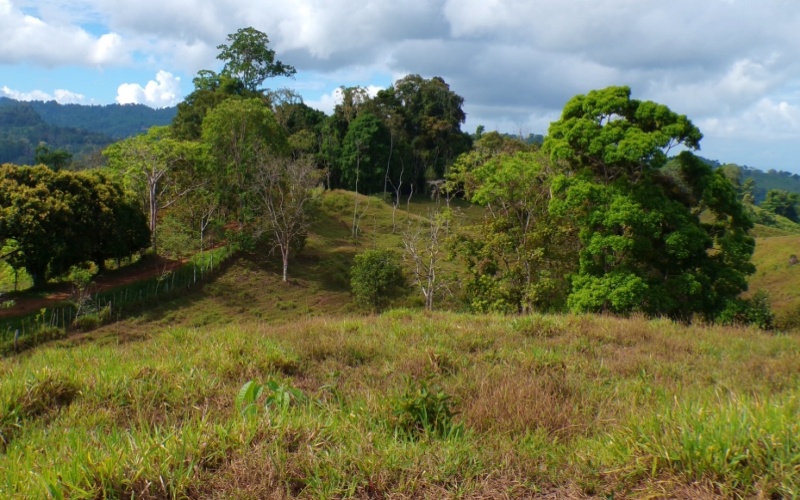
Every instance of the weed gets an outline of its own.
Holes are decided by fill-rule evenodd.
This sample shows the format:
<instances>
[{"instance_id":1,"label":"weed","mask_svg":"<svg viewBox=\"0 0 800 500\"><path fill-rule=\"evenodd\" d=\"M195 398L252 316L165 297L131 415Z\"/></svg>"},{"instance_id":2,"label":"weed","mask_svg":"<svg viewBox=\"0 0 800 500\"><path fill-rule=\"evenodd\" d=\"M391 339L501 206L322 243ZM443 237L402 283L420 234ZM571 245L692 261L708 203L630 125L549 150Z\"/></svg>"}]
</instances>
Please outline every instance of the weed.
<instances>
[{"instance_id":1,"label":"weed","mask_svg":"<svg viewBox=\"0 0 800 500\"><path fill-rule=\"evenodd\" d=\"M460 437L464 431L463 424L457 424L453 421L456 414L454 400L440 386L426 379L416 382L411 379L407 379L405 391L392 403L395 434L408 439L416 439L423 435L428 435L443 438Z\"/></svg>"},{"instance_id":2,"label":"weed","mask_svg":"<svg viewBox=\"0 0 800 500\"><path fill-rule=\"evenodd\" d=\"M266 390L267 394L264 406L266 410L275 410L279 412L285 412L290 406L305 403L308 399L303 392L287 383L282 383L273 379L263 384L258 383L252 380L247 382L242 386L237 395L235 401L236 407L239 412L244 415L254 415L258 413L258 408L257 403Z\"/></svg>"}]
</instances>

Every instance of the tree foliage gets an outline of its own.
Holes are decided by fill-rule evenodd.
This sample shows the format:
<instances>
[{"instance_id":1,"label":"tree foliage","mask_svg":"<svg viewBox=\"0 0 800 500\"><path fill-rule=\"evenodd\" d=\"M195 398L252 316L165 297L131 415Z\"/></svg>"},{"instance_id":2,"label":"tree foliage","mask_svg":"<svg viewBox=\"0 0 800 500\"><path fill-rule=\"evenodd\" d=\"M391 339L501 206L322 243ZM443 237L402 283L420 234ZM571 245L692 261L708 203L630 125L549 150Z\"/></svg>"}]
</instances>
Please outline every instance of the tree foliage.
<instances>
[{"instance_id":1,"label":"tree foliage","mask_svg":"<svg viewBox=\"0 0 800 500\"><path fill-rule=\"evenodd\" d=\"M472 153L462 156L452 168L450 183L462 189L467 199L486 207L483 221L476 227L470 228L459 237L456 249L466 261L469 274L465 287L471 309L482 312L526 312L532 309L557 310L564 306L568 289L564 276L574 270L577 247L576 232L569 219L548 212L550 177L549 159L535 151L509 151L524 146L512 143L500 148L493 135L487 134Z\"/></svg>"},{"instance_id":2,"label":"tree foliage","mask_svg":"<svg viewBox=\"0 0 800 500\"><path fill-rule=\"evenodd\" d=\"M0 169L0 247L12 242L13 251L3 256L14 268L25 268L37 287L44 284L49 277L58 276L68 271L71 266L92 260L101 267L105 259L125 257L147 246L149 239L145 219L137 204L126 195L121 186L102 172L77 173L66 171L54 172L45 166L21 167L5 164Z\"/></svg>"},{"instance_id":3,"label":"tree foliage","mask_svg":"<svg viewBox=\"0 0 800 500\"><path fill-rule=\"evenodd\" d=\"M685 116L674 113L665 106L647 101L632 100L628 87L611 87L574 98L567 103L560 119L552 124L543 148L562 171L553 181L550 208L552 213L573 219L580 231L581 246L578 272L573 276L568 304L572 310L629 313L635 311L686 319L697 313L713 319L737 296L747 288L746 276L755 270L750 262L755 242L746 234L752 224L743 209L736 191L722 171L715 172L705 163L686 150L679 154L677 172L670 175L661 170L670 148L679 146L696 150L703 135Z\"/></svg>"},{"instance_id":4,"label":"tree foliage","mask_svg":"<svg viewBox=\"0 0 800 500\"><path fill-rule=\"evenodd\" d=\"M387 250L370 249L356 255L351 272L351 289L357 303L375 310L379 310L387 306L392 298L396 296L405 286L405 280L399 260L395 253Z\"/></svg>"},{"instance_id":5,"label":"tree foliage","mask_svg":"<svg viewBox=\"0 0 800 500\"><path fill-rule=\"evenodd\" d=\"M776 189L772 189L767 192L765 200L761 203L760 207L773 213L787 218L794 222L800 222L800 194L788 192L788 191Z\"/></svg>"},{"instance_id":6,"label":"tree foliage","mask_svg":"<svg viewBox=\"0 0 800 500\"><path fill-rule=\"evenodd\" d=\"M229 34L227 38L228 44L221 44L216 48L221 51L216 58L225 63L222 73L238 79L242 82L245 88L251 91L257 91L266 79L278 76L292 77L296 72L295 68L275 59L275 51L269 48L269 39L266 34L251 27L238 29L235 34Z\"/></svg>"},{"instance_id":7,"label":"tree foliage","mask_svg":"<svg viewBox=\"0 0 800 500\"><path fill-rule=\"evenodd\" d=\"M153 248L156 251L156 236L160 211L172 205L194 187L191 183L194 162L202 150L196 143L177 140L171 137L169 126L152 127L146 133L117 142L108 147L103 153L108 158L109 166L123 181L126 188L137 194L147 214Z\"/></svg>"}]
</instances>

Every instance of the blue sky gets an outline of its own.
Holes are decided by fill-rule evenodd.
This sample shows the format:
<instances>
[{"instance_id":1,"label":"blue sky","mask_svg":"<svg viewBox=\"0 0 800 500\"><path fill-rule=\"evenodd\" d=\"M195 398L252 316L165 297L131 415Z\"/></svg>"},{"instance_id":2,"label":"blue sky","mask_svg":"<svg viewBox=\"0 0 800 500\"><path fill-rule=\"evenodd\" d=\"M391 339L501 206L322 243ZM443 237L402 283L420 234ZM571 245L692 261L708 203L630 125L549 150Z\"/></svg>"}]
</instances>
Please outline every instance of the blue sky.
<instances>
[{"instance_id":1,"label":"blue sky","mask_svg":"<svg viewBox=\"0 0 800 500\"><path fill-rule=\"evenodd\" d=\"M0 95L16 98L99 104L137 102L156 107L174 105L192 90L192 78L199 69L220 70L216 47L240 27L252 26L268 34L279 59L298 68L297 79L271 82L270 87L289 86L301 93L308 104L330 113L340 85L360 85L376 90L409 73L442 77L465 99L466 131L482 124L489 130L517 133L544 133L571 96L610 85L630 85L635 98L659 101L692 119L704 133L701 155L717 160L800 173L800 2L785 0L746 1L734 0L675 0L668 2L649 0L451 0L212 0L0 0Z\"/></svg>"}]
</instances>

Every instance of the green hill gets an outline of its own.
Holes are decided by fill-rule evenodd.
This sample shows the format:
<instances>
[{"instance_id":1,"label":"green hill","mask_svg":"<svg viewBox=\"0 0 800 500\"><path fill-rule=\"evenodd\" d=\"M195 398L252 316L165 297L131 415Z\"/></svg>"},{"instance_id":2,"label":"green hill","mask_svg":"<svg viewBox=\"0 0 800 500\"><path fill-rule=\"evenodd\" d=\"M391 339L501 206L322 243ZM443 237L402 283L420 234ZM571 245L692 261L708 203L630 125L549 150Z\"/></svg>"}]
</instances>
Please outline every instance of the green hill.
<instances>
[{"instance_id":1,"label":"green hill","mask_svg":"<svg viewBox=\"0 0 800 500\"><path fill-rule=\"evenodd\" d=\"M83 105L77 104L60 104L54 101L33 101L29 104L42 118L46 123L62 127L71 127L104 134L109 136L116 140L132 136L143 132L155 125L169 125L177 112L177 107L154 109L142 104Z\"/></svg>"},{"instance_id":2,"label":"green hill","mask_svg":"<svg viewBox=\"0 0 800 500\"><path fill-rule=\"evenodd\" d=\"M142 105L112 105L104 106L62 105L55 102L22 102L0 97L0 163L33 164L36 147L41 143L45 143L52 149L65 149L76 157L97 151L118 139L138 134L152 126L169 124L177 108L155 110Z\"/></svg>"},{"instance_id":3,"label":"green hill","mask_svg":"<svg viewBox=\"0 0 800 500\"><path fill-rule=\"evenodd\" d=\"M800 235L794 234L781 236L757 238L756 250L753 259L757 271L749 280L749 291L765 290L769 295L771 304L773 309L776 313L779 326L788 327L800 327L800 264L790 265L790 255L800 256Z\"/></svg>"}]
</instances>

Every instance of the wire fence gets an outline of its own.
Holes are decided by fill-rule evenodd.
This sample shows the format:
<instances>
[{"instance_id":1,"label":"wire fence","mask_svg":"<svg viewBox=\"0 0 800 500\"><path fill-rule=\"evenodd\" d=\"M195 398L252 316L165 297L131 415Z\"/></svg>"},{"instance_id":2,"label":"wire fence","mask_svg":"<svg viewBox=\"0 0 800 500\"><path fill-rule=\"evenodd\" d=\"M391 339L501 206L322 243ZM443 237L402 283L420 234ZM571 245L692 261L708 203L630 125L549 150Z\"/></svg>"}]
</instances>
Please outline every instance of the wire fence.
<instances>
[{"instance_id":1,"label":"wire fence","mask_svg":"<svg viewBox=\"0 0 800 500\"><path fill-rule=\"evenodd\" d=\"M132 311L156 299L160 300L193 288L220 272L235 253L235 248L231 246L224 246L196 256L180 267L173 270L165 270L160 274L149 279L117 287L85 297L80 308L75 302L42 309L35 313L26 316L0 319L0 353L5 354L18 351L42 342L66 336L67 330L103 324L119 320Z\"/></svg>"}]
</instances>

